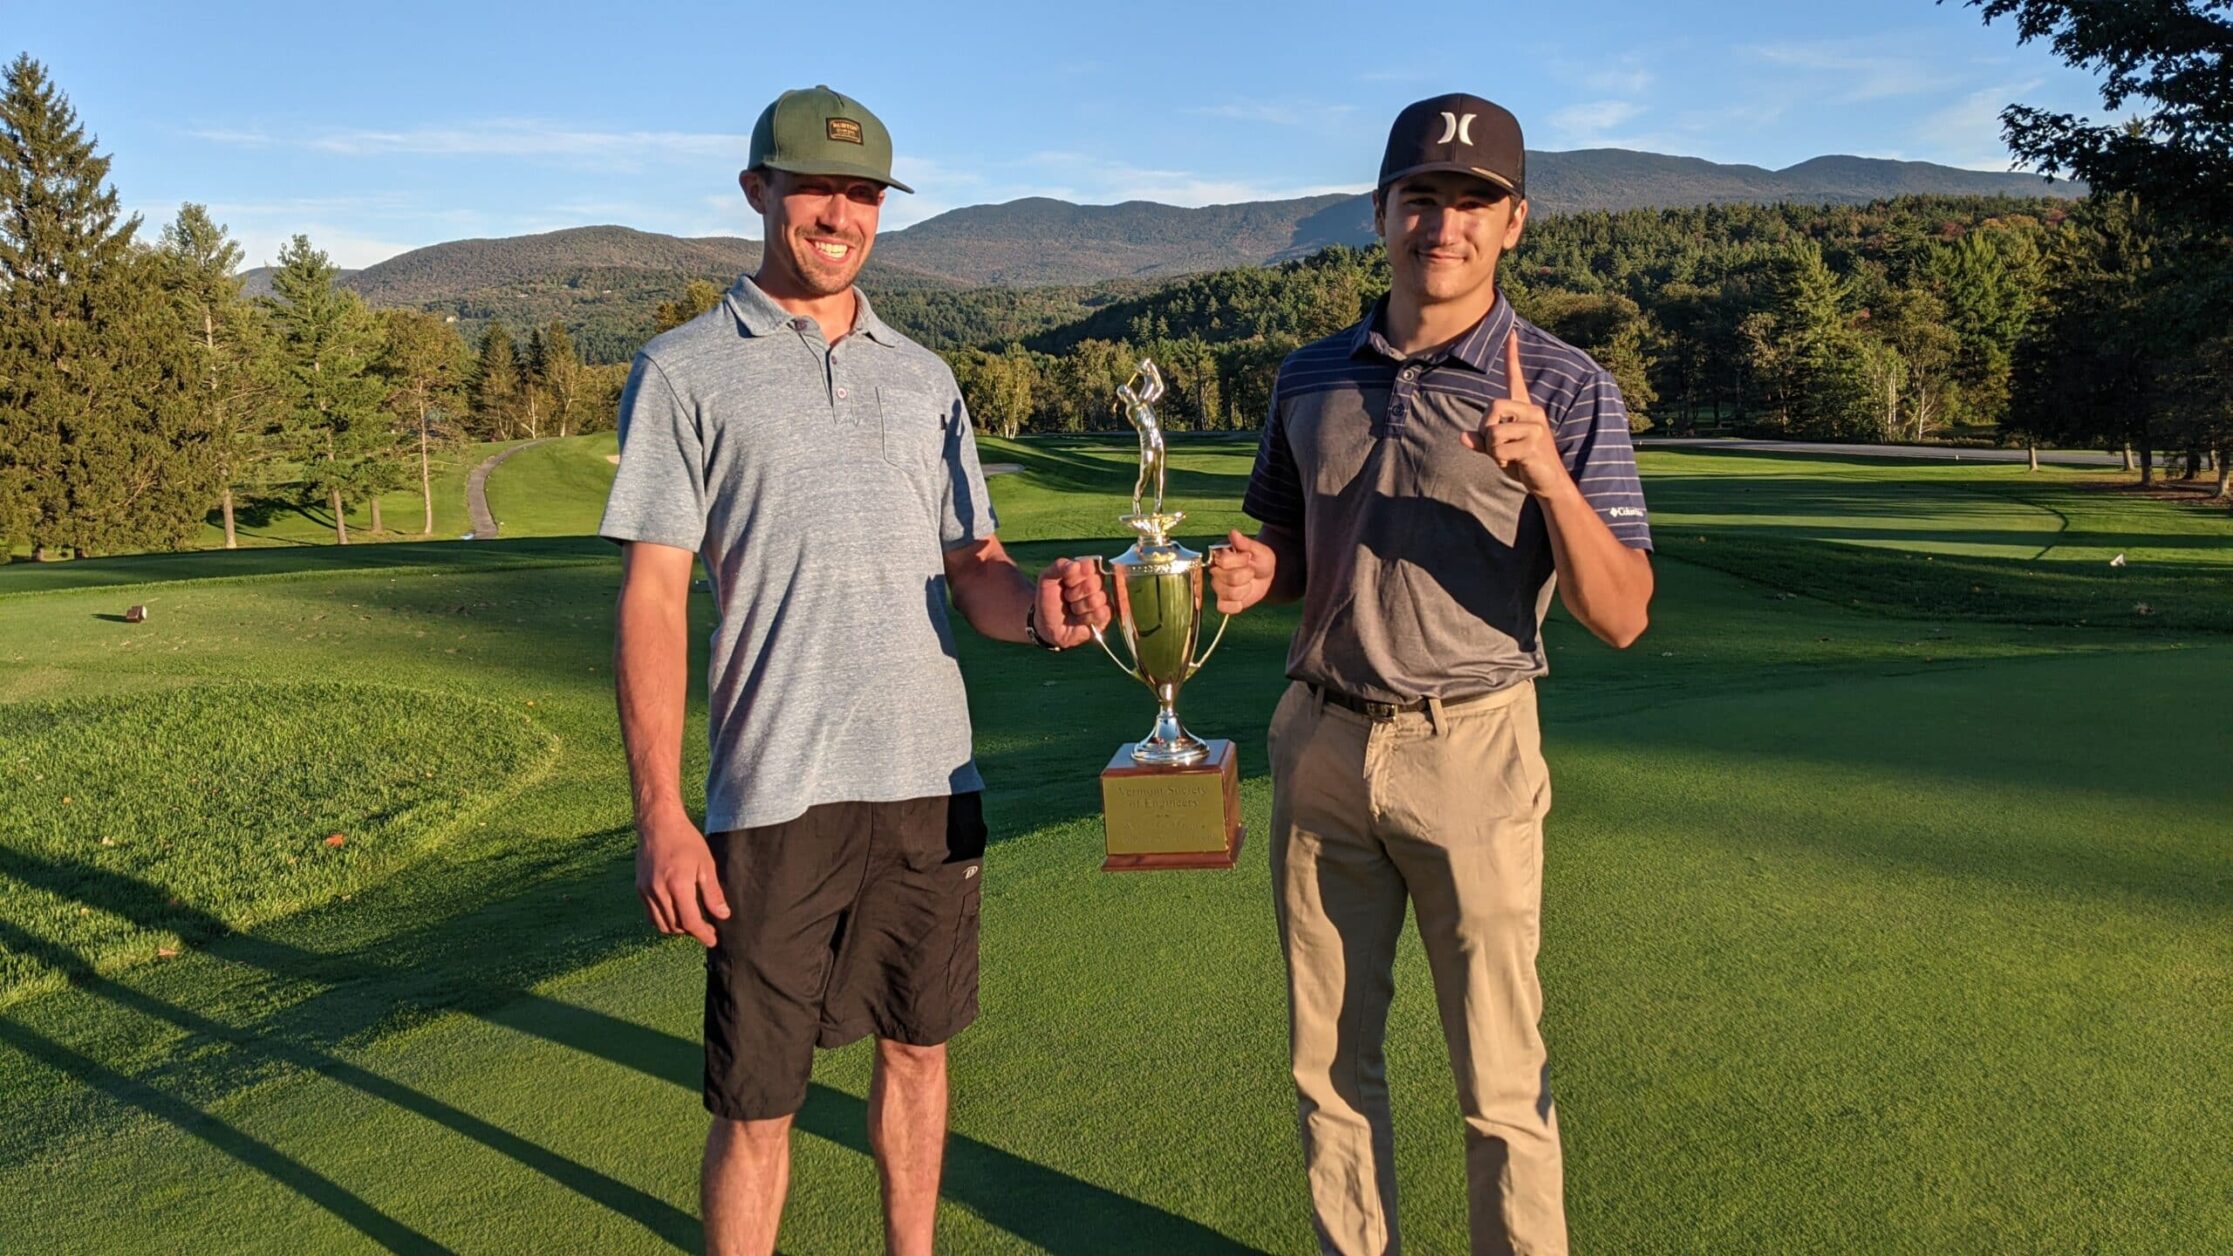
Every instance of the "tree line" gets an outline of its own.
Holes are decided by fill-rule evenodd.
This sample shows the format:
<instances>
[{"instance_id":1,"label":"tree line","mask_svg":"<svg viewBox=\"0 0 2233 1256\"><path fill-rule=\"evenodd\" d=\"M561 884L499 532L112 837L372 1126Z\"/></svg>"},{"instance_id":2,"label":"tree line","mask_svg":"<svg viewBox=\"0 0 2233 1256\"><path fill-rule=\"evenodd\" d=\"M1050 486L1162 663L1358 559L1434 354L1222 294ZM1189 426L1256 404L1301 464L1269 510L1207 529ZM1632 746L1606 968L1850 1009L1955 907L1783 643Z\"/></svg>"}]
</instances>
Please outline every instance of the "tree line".
<instances>
[{"instance_id":1,"label":"tree line","mask_svg":"<svg viewBox=\"0 0 2233 1256\"><path fill-rule=\"evenodd\" d=\"M2233 23L2212 0L2132 0L2114 7L2060 0L1964 0L2078 65L2104 71L2104 103L2134 120L2110 127L2015 105L2003 116L2011 148L2033 167L2085 181L2083 201L1908 196L1861 206L1734 205L1561 215L1533 222L1499 279L1521 314L1590 352L1617 378L1638 429L1870 441L1958 438L2122 450L2147 480L2167 453L2186 477L2214 467L2220 496L2233 485L2233 72ZM239 247L202 207L189 205L151 242L121 212L102 157L44 68L24 55L8 67L0 111L0 550L87 554L185 544L214 515L234 544L233 510L245 494L322 503L344 542L350 503L370 503L378 532L380 495L416 483L430 533L434 457L463 441L574 434L610 424L627 367L584 365L568 326L554 320L519 341L499 323L468 346L449 317L410 309L373 310L336 283L332 263L300 235L282 251L270 298L242 296ZM1120 428L1113 392L1142 355L1157 359L1171 384L1164 415L1173 429L1249 428L1262 420L1279 363L1297 346L1353 324L1389 286L1381 251L1338 247L1284 265L1223 270L1165 284L880 296L882 314L946 355L981 426L999 435ZM712 308L721 288L697 278L656 311L660 331Z\"/></svg>"},{"instance_id":2,"label":"tree line","mask_svg":"<svg viewBox=\"0 0 2233 1256\"><path fill-rule=\"evenodd\" d=\"M2040 169L2064 171L2088 184L2093 193L2054 243L2042 298L2014 362L2009 428L2027 440L2097 445L2137 454L2142 482L2153 480L2157 450L2180 456L2182 478L2214 463L2218 498L2233 493L2233 202L2233 19L2222 0L2128 0L2112 6L2069 0L1963 0L1989 23L2009 22L2021 42L2044 41L2069 64L2102 72L2102 103L2131 117L2111 126L2019 104L2002 112L2003 130L2012 152Z\"/></svg>"},{"instance_id":3,"label":"tree line","mask_svg":"<svg viewBox=\"0 0 2233 1256\"><path fill-rule=\"evenodd\" d=\"M299 234L281 251L269 298L243 296L240 247L201 205L187 204L153 241L141 239L139 218L123 216L103 157L42 65L23 55L8 66L0 96L0 437L0 556L27 545L38 558L184 546L214 517L229 548L237 543L236 512L244 497L280 497L330 510L337 540L348 543L348 507L368 504L372 531L386 532L381 496L416 485L422 502L418 533L433 532L432 462L468 441L567 434L610 425L623 369L584 367L563 324L533 329L522 347L499 325L486 329L476 352L445 317L413 309L369 309L356 294L336 286L331 260Z\"/></svg>"},{"instance_id":4,"label":"tree line","mask_svg":"<svg viewBox=\"0 0 2233 1256\"><path fill-rule=\"evenodd\" d=\"M2120 450L2145 484L2156 477L2158 453L2174 456L2185 479L2214 467L2218 498L2233 497L2233 156L2233 23L2218 0L1963 0L1989 22L2010 21L2022 41L2045 40L2071 65L2103 72L2103 102L2112 111L2144 103L2130 122L2113 127L2016 104L2002 116L2011 150L2035 169L2083 180L2091 193L2080 201L1907 196L1859 206L1736 205L1571 214L1534 221L1499 277L1518 312L1598 357L1621 386L1637 428L1850 441L1973 439ZM1173 428L1245 427L1261 421L1279 362L1298 345L1353 324L1389 286L1381 252L1337 247L1298 262L1209 273L1111 301L1051 328L942 347L981 425L1000 434L1120 427L1111 394L1141 355L1156 357L1174 386L1164 406ZM924 332L986 326L948 297Z\"/></svg>"},{"instance_id":5,"label":"tree line","mask_svg":"<svg viewBox=\"0 0 2233 1256\"><path fill-rule=\"evenodd\" d=\"M2218 252L2185 216L2175 225L2127 193L2099 192L2082 200L1905 197L1859 206L1738 205L1570 214L1533 222L1499 279L1519 313L1594 355L1620 384L1637 430L1866 442L1964 440L2124 449L2149 479L2157 450L2224 473L2233 350L2225 339L2228 286ZM1261 423L1280 361L1297 346L1353 325L1389 287L1383 252L1335 246L1304 260L1193 276L1032 334L943 349L981 426L1000 435L1121 428L1112 393L1142 355L1159 361L1173 387L1163 409L1173 429L1236 429Z\"/></svg>"},{"instance_id":6,"label":"tree line","mask_svg":"<svg viewBox=\"0 0 2233 1256\"><path fill-rule=\"evenodd\" d=\"M2070 210L2063 201L1912 197L1863 206L1727 206L1564 215L1536 221L1500 274L1500 286L1521 314L1594 355L1619 382L1637 427L1850 440L1928 439L1958 428L1991 429L2006 417L2014 356L2043 292L2049 251ZM1119 426L1110 394L1140 355L1154 356L1174 382L1171 417L1179 428L1243 428L1261 422L1278 365L1294 347L1351 326L1386 292L1389 280L1382 250L1335 246L1303 260L1192 276L1033 334L945 350L981 423L1000 434Z\"/></svg>"}]
</instances>

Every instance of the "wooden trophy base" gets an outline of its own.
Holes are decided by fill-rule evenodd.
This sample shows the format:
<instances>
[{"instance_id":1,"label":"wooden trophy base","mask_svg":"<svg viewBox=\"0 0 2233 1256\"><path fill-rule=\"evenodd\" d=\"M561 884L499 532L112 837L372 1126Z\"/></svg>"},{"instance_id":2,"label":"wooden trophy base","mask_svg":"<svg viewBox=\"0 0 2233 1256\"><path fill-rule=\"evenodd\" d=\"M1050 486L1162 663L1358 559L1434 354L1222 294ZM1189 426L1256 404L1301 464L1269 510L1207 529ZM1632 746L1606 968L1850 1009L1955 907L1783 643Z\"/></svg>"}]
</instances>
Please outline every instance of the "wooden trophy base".
<instances>
[{"instance_id":1,"label":"wooden trophy base","mask_svg":"<svg viewBox=\"0 0 2233 1256\"><path fill-rule=\"evenodd\" d=\"M1209 756L1200 763L1180 766L1144 766L1131 757L1136 742L1121 746L1101 775L1107 855L1102 871L1234 868L1244 834L1238 805L1236 748L1230 739L1208 740Z\"/></svg>"}]
</instances>

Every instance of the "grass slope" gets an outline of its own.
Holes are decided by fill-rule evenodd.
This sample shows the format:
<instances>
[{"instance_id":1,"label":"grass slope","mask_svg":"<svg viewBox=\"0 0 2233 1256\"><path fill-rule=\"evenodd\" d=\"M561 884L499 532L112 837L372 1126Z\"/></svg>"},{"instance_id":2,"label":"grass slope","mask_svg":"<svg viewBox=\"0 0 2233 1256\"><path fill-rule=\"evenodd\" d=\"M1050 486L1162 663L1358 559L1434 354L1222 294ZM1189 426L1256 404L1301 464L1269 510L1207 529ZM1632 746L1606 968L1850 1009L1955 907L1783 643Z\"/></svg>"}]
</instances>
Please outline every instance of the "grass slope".
<instances>
[{"instance_id":1,"label":"grass slope","mask_svg":"<svg viewBox=\"0 0 2233 1256\"><path fill-rule=\"evenodd\" d=\"M203 938L204 925L236 930L356 891L397 869L539 765L546 765L556 747L515 712L462 696L338 684L269 685L225 683L0 709L0 870L6 874L0 921L14 936L31 936L72 953L72 967L107 973ZM118 879L131 879L167 896L156 919L135 919L91 906L83 889ZM67 971L12 949L0 955L0 1006L28 992L59 988Z\"/></svg>"},{"instance_id":2,"label":"grass slope","mask_svg":"<svg viewBox=\"0 0 2233 1256\"><path fill-rule=\"evenodd\" d=\"M2233 1136L2233 874L2221 779L2233 641L2165 620L1997 622L1935 558L1915 579L1937 609L1915 617L1906 566L1831 530L1898 516L1915 546L1991 544L2041 527L2029 512L1913 470L1647 457L1661 533L1786 547L1798 585L1663 560L1655 627L1636 650L1613 655L1553 614L1546 739L1560 793L1547 852L1544 971L1577 1248L1604 1251L2200 1251L2233 1245L2221 1150ZM700 958L689 943L652 941L630 896L626 791L610 710L609 607L618 565L601 541L524 539L480 547L386 546L394 566L170 582L149 625L92 619L119 598L102 586L0 596L1 697L11 704L114 700L230 678L291 686L349 674L415 693L476 695L550 740L552 768L490 783L516 792L382 881L240 933L208 922L181 958L105 972L62 939L0 922L0 946L74 973L73 989L18 1001L0 1016L0 1211L8 1250L665 1250L694 1247ZM941 1235L946 1251L1308 1251L1262 843L1269 797L1260 748L1292 613L1245 616L1184 700L1190 725L1241 740L1251 844L1232 874L1101 876L1094 771L1149 719L1147 696L1093 653L1056 658L960 636L996 840L986 873L984 1019L956 1044L954 1126ZM1463 1249L1459 1131L1422 954L1405 940L1389 1042L1406 1231L1415 1251ZM875 1181L862 1130L866 1053L825 1055L800 1125L786 1251L872 1251ZM1059 553L1108 552L1132 457L1122 446L987 443L986 459L1028 466L993 482L1006 536L1032 565ZM143 927L165 920L167 891L144 871L11 857L0 887L57 893ZM1248 446L1174 449L1173 489L1205 536L1234 520ZM2228 524L2201 521L2162 576L2205 608L2225 599ZM2152 505L2085 525L2108 537L2187 535ZM1873 557L1815 588L1803 555ZM692 735L683 774L694 795L704 750ZM145 579L208 574L147 559ZM445 567L399 554L471 554Z\"/></svg>"},{"instance_id":3,"label":"grass slope","mask_svg":"<svg viewBox=\"0 0 2233 1256\"><path fill-rule=\"evenodd\" d=\"M490 511L499 523L499 537L594 535L616 468L617 434L605 433L556 439L525 449L507 460L487 479L486 490Z\"/></svg>"}]
</instances>

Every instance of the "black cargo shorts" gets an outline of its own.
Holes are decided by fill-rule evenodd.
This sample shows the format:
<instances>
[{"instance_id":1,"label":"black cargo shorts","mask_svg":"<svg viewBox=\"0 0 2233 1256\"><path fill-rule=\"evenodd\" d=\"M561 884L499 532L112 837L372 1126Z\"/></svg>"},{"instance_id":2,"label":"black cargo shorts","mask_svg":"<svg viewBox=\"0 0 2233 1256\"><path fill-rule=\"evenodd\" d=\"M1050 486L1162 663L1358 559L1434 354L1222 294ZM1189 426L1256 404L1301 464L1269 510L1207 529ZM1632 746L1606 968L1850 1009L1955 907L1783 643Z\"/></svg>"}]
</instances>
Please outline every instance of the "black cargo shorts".
<instances>
[{"instance_id":1,"label":"black cargo shorts","mask_svg":"<svg viewBox=\"0 0 2233 1256\"><path fill-rule=\"evenodd\" d=\"M975 1018L977 1009L980 879L986 835L979 792L894 801L819 804L791 821L708 836L731 916L714 924L719 941L707 954L704 1103L713 1114L733 1120L765 1119L795 1114L807 1094L814 1049L843 1046L869 1034L921 1047L943 1043Z\"/></svg>"}]
</instances>

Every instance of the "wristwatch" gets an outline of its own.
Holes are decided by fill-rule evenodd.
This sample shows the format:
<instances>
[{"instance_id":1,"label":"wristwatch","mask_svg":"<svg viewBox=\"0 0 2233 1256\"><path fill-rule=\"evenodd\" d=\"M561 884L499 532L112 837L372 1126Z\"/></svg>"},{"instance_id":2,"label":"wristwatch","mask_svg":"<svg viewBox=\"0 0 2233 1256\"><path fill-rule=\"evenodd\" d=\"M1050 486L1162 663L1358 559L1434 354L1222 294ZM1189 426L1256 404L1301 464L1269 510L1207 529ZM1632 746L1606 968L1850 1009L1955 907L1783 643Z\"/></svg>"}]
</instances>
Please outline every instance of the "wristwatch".
<instances>
[{"instance_id":1,"label":"wristwatch","mask_svg":"<svg viewBox=\"0 0 2233 1256\"><path fill-rule=\"evenodd\" d=\"M1041 636L1036 626L1036 614L1037 606L1035 601L1027 607L1025 622L1025 633L1029 643L1049 652L1061 652L1065 647L1054 643Z\"/></svg>"}]
</instances>

